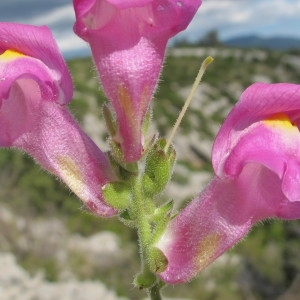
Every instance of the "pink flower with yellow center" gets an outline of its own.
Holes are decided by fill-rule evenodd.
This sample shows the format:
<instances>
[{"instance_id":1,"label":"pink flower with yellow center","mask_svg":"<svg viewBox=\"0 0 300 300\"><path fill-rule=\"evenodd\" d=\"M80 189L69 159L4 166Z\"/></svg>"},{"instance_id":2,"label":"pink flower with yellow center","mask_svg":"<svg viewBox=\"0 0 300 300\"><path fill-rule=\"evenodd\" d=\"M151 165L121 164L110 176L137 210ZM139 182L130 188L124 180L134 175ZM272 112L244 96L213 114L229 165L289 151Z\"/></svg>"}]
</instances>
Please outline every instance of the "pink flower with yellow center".
<instances>
[{"instance_id":1,"label":"pink flower with yellow center","mask_svg":"<svg viewBox=\"0 0 300 300\"><path fill-rule=\"evenodd\" d=\"M94 213L104 216L109 216L116 214L114 210L104 202L101 192L101 187L113 179L110 169L109 162L105 154L101 152L93 142L81 129L68 111L66 106L72 97L73 89L72 81L64 61L54 40L48 28L9 23L0 23L0 147L11 147L20 149L28 153L45 169L63 180L70 188Z\"/></svg>"},{"instance_id":2,"label":"pink flower with yellow center","mask_svg":"<svg viewBox=\"0 0 300 300\"><path fill-rule=\"evenodd\" d=\"M113 106L119 127L118 132L114 138L115 142L119 143L122 149L125 161L130 162L138 160L143 152L142 124L158 80L164 57L165 50L168 39L186 28L201 4L201 0L73 0L76 15L75 32L90 44L92 52L100 77L103 88Z\"/></svg>"},{"instance_id":3,"label":"pink flower with yellow center","mask_svg":"<svg viewBox=\"0 0 300 300\"><path fill-rule=\"evenodd\" d=\"M213 165L216 175L202 193L198 196L170 222L165 233L157 245L164 253L169 262L165 271L160 274L163 280L169 283L178 283L188 281L196 275L219 256L243 238L254 224L266 218L277 218L286 220L299 219L300 215L300 85L290 84L270 84L256 83L248 88L242 95L240 100L232 110L219 131L213 147L212 155Z\"/></svg>"}]
</instances>

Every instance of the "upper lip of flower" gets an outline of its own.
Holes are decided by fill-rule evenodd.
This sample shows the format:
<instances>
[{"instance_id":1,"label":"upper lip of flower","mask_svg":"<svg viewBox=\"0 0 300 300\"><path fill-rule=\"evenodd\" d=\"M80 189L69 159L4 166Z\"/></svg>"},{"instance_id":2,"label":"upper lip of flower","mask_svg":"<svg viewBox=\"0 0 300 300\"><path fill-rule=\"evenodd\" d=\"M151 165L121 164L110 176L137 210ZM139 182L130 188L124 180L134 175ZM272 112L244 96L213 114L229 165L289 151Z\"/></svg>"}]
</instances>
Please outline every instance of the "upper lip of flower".
<instances>
[{"instance_id":1,"label":"upper lip of flower","mask_svg":"<svg viewBox=\"0 0 300 300\"><path fill-rule=\"evenodd\" d=\"M52 34L49 29L45 26L40 27L36 26L13 23L0 22L0 53L2 54L7 50L13 50L25 55L29 59L36 59L36 63L39 61L45 65L44 69L48 68L49 75L54 79L56 79L56 84L61 90L61 95L65 97L60 98L61 104L67 103L71 100L73 93L73 84L67 67L57 45L54 41ZM22 67L26 69L26 66Z\"/></svg>"}]
</instances>

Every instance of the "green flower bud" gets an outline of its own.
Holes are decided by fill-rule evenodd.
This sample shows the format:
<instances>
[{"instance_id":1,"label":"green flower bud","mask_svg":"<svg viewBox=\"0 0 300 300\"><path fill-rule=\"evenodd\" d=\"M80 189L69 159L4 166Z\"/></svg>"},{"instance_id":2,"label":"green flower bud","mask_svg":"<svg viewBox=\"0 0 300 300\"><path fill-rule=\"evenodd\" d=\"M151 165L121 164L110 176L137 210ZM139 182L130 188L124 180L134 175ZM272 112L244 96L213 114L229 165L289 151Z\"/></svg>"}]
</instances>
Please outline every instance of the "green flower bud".
<instances>
[{"instance_id":1,"label":"green flower bud","mask_svg":"<svg viewBox=\"0 0 300 300\"><path fill-rule=\"evenodd\" d=\"M164 139L159 139L155 144L151 150L150 150L146 159L145 172L142 180L144 192L149 195L154 195L158 194L163 191L169 181L172 174L172 171L176 156L175 151L171 146L166 153L164 149L166 142Z\"/></svg>"},{"instance_id":2,"label":"green flower bud","mask_svg":"<svg viewBox=\"0 0 300 300\"><path fill-rule=\"evenodd\" d=\"M144 273L138 274L134 280L134 284L140 289L143 289L152 287L156 282L156 275L152 273L148 272L146 273Z\"/></svg>"},{"instance_id":3,"label":"green flower bud","mask_svg":"<svg viewBox=\"0 0 300 300\"><path fill-rule=\"evenodd\" d=\"M155 247L154 247L150 249L149 254L149 266L151 271L156 273L160 273L164 271L167 268L168 262L167 258L165 256L161 250Z\"/></svg>"}]
</instances>

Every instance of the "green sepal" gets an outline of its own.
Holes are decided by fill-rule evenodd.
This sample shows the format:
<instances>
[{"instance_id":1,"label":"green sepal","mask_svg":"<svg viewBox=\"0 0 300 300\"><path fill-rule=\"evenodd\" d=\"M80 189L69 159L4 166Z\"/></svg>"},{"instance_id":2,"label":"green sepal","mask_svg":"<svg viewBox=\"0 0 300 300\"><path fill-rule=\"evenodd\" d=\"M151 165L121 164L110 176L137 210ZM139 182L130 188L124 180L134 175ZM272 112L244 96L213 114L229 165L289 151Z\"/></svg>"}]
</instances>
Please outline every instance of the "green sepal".
<instances>
[{"instance_id":1,"label":"green sepal","mask_svg":"<svg viewBox=\"0 0 300 300\"><path fill-rule=\"evenodd\" d=\"M120 182L112 182L114 183L109 183L105 185L102 189L103 196L106 203L117 210L123 210L127 208L130 203L131 199L131 188L129 184L128 183Z\"/></svg>"},{"instance_id":2,"label":"green sepal","mask_svg":"<svg viewBox=\"0 0 300 300\"><path fill-rule=\"evenodd\" d=\"M102 108L102 110L104 118L106 125L108 131L110 136L113 138L117 133L117 126L118 128L115 117L112 111L112 108L106 103L105 103Z\"/></svg>"},{"instance_id":3,"label":"green sepal","mask_svg":"<svg viewBox=\"0 0 300 300\"><path fill-rule=\"evenodd\" d=\"M129 227L133 227L132 228L136 227L136 221L132 218L130 214L129 209L126 209L120 213L119 216L120 221L125 225Z\"/></svg>"},{"instance_id":4,"label":"green sepal","mask_svg":"<svg viewBox=\"0 0 300 300\"><path fill-rule=\"evenodd\" d=\"M153 196L158 194L163 191L169 181L172 174L172 170L174 165L176 155L174 150L171 146L166 152L164 149L166 143L165 139L160 139L155 143L153 147L149 152L146 159L145 171L144 175L142 179L143 187L145 193Z\"/></svg>"},{"instance_id":5,"label":"green sepal","mask_svg":"<svg viewBox=\"0 0 300 300\"><path fill-rule=\"evenodd\" d=\"M113 109L110 104L105 103L102 108L103 114L106 124L107 130L108 128L109 137L108 141L110 146L110 150L108 154L112 164L115 168L119 167L124 170L126 174L122 177L126 178L129 176L126 176L132 174L137 175L137 163L125 163L123 153L120 144L120 139L118 131L118 125L114 114Z\"/></svg>"},{"instance_id":6,"label":"green sepal","mask_svg":"<svg viewBox=\"0 0 300 300\"><path fill-rule=\"evenodd\" d=\"M146 137L148 135L148 131L151 123L152 115L152 109L150 106L144 117L142 125L142 132L144 137Z\"/></svg>"},{"instance_id":7,"label":"green sepal","mask_svg":"<svg viewBox=\"0 0 300 300\"><path fill-rule=\"evenodd\" d=\"M136 162L132 163L128 163L124 162L124 159L122 151L120 145L111 139L109 141L110 149L111 149L108 153L111 163L117 168L116 172L117 171L121 178L125 179L126 180L129 176L133 175L137 175L138 171L138 167Z\"/></svg>"},{"instance_id":8,"label":"green sepal","mask_svg":"<svg viewBox=\"0 0 300 300\"><path fill-rule=\"evenodd\" d=\"M136 276L134 280L134 285L138 287L140 289L144 289L152 287L156 282L157 280L156 275L150 272L146 272L148 273L141 273Z\"/></svg>"},{"instance_id":9,"label":"green sepal","mask_svg":"<svg viewBox=\"0 0 300 300\"><path fill-rule=\"evenodd\" d=\"M161 237L165 231L166 228L168 224L171 219L173 210L173 201L170 202L160 207L155 210L153 215L152 216L153 227L152 234L150 242L150 245L155 245L157 242Z\"/></svg>"},{"instance_id":10,"label":"green sepal","mask_svg":"<svg viewBox=\"0 0 300 300\"><path fill-rule=\"evenodd\" d=\"M169 220L170 217L173 209L174 203L175 202L171 201L165 204L160 207L156 208L152 217L152 221L156 223L159 223L163 220Z\"/></svg>"},{"instance_id":11,"label":"green sepal","mask_svg":"<svg viewBox=\"0 0 300 300\"><path fill-rule=\"evenodd\" d=\"M167 259L161 250L155 247L153 247L149 249L148 259L149 257L149 267L152 272L156 273L160 273L164 271L167 267L168 263L168 260Z\"/></svg>"}]
</instances>

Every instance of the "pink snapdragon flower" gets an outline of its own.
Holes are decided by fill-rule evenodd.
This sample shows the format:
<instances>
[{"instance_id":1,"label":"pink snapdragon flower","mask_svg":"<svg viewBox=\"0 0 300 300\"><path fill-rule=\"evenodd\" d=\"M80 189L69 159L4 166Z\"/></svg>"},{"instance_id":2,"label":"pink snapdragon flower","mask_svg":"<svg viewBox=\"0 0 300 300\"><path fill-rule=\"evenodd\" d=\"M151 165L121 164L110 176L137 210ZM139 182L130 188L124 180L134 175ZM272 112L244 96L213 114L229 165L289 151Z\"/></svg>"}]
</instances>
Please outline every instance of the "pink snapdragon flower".
<instances>
[{"instance_id":1,"label":"pink snapdragon flower","mask_svg":"<svg viewBox=\"0 0 300 300\"><path fill-rule=\"evenodd\" d=\"M138 160L143 152L142 124L158 80L163 61L166 45L169 38L186 28L201 4L201 0L73 0L76 15L75 32L90 44L92 52L100 77L103 88L115 111L118 125L118 132L114 138L115 142L119 143L122 149L125 161L130 162Z\"/></svg>"},{"instance_id":2,"label":"pink snapdragon flower","mask_svg":"<svg viewBox=\"0 0 300 300\"><path fill-rule=\"evenodd\" d=\"M11 147L21 149L31 156L45 169L63 180L70 188L94 213L104 216L109 216L116 214L114 210L104 202L100 191L102 186L113 178L110 169L109 162L105 154L101 152L93 142L81 129L68 111L66 106L72 97L73 89L72 81L64 61L50 32L46 27L39 27L9 23L0 23L0 147Z\"/></svg>"},{"instance_id":3,"label":"pink snapdragon flower","mask_svg":"<svg viewBox=\"0 0 300 300\"><path fill-rule=\"evenodd\" d=\"M219 256L243 238L254 224L266 218L278 218L286 220L299 219L300 215L300 85L290 84L270 84L256 83L248 88L242 95L240 100L232 110L219 131L213 147L212 155L213 165L216 175L203 192L198 196L172 220L157 246L163 251L168 261L167 269L159 275L168 283L178 283L188 281L196 275Z\"/></svg>"}]
</instances>

